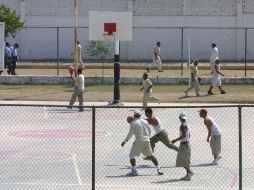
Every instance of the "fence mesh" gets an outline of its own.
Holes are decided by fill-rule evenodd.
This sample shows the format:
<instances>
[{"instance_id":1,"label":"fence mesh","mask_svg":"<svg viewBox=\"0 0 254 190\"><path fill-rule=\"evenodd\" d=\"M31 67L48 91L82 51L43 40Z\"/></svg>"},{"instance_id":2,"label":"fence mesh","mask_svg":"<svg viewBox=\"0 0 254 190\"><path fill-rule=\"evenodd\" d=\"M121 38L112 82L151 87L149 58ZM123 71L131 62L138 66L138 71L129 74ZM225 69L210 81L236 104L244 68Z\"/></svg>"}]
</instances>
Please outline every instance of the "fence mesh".
<instances>
[{"instance_id":1,"label":"fence mesh","mask_svg":"<svg viewBox=\"0 0 254 190\"><path fill-rule=\"evenodd\" d=\"M254 171L252 142L253 130L253 107L230 106L226 107L208 107L208 113L218 125L222 132L222 158L217 166L209 164L214 160L209 143L206 141L208 132L203 120L199 115L200 107L153 107L154 115L158 117L168 134L170 140L176 139L179 135L180 122L178 117L181 112L185 112L191 132L191 170L195 173L189 182L179 180L186 174L185 168L175 167L177 152L168 148L161 142L156 143L154 152L165 175L158 175L155 167L151 161L144 160L142 155L136 158L137 168L139 175L134 177L125 176L130 170L129 152L134 141L134 137L121 148L121 143L127 135L129 130L129 125L126 121L127 115L133 115L135 109L141 109L142 118L146 118L144 112L141 108L125 107L85 107L85 112L79 112L76 108L70 109L60 106L37 106L1 105L1 116L0 125L1 129L0 160L1 169L0 178L0 189L94 189L98 190L125 189L240 189L253 189L253 179ZM174 144L179 147L179 141ZM156 134L152 128L152 135Z\"/></svg>"}]
</instances>

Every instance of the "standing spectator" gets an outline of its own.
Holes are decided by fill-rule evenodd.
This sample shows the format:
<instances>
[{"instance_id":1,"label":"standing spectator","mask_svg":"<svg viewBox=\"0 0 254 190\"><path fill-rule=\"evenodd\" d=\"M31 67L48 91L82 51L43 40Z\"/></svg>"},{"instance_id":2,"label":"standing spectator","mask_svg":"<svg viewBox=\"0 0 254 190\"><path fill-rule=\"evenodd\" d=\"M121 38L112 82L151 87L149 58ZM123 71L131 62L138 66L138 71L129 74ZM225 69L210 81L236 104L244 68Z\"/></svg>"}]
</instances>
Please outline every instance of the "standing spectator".
<instances>
[{"instance_id":1,"label":"standing spectator","mask_svg":"<svg viewBox=\"0 0 254 190\"><path fill-rule=\"evenodd\" d=\"M146 67L148 68L146 68L149 73L150 71L150 70L153 65L157 65L158 69L158 72L163 72L162 67L161 69L162 64L160 54L160 45L161 45L159 41L157 41L156 45L153 49L153 62Z\"/></svg>"},{"instance_id":2,"label":"standing spectator","mask_svg":"<svg viewBox=\"0 0 254 190\"><path fill-rule=\"evenodd\" d=\"M213 72L214 64L215 66L215 61L219 59L219 54L218 56L219 52L218 54L218 48L217 48L215 43L212 43L211 46L212 47L212 51L210 57L210 67Z\"/></svg>"},{"instance_id":3,"label":"standing spectator","mask_svg":"<svg viewBox=\"0 0 254 190\"><path fill-rule=\"evenodd\" d=\"M80 41L77 41L78 47L77 51L78 49L78 58L79 68L82 68L84 70L85 69L82 59L82 47L79 42Z\"/></svg>"},{"instance_id":4,"label":"standing spectator","mask_svg":"<svg viewBox=\"0 0 254 190\"><path fill-rule=\"evenodd\" d=\"M148 75L149 74L145 73L143 75L143 85L141 89L140 90L140 91L144 90L143 101L143 106L147 106L148 99L149 100L158 102L160 101L157 97L153 97L152 94L152 89L153 85L151 81L148 79Z\"/></svg>"},{"instance_id":5,"label":"standing spectator","mask_svg":"<svg viewBox=\"0 0 254 190\"><path fill-rule=\"evenodd\" d=\"M220 75L224 76L225 75L220 72L220 68L219 63L220 65L220 60L216 60L215 63L214 68L212 72L212 84L209 89L208 92L209 95L213 95L212 88L213 90L213 87L217 86L219 89L221 93L221 94L225 94L226 92L222 89L221 84L221 80Z\"/></svg>"},{"instance_id":6,"label":"standing spectator","mask_svg":"<svg viewBox=\"0 0 254 190\"><path fill-rule=\"evenodd\" d=\"M180 136L172 141L172 143L174 143L178 141L180 141L179 151L178 151L176 163L176 167L183 167L186 169L187 173L181 180L191 180L191 175L192 177L193 173L190 168L191 151L190 140L190 130L187 123L186 124L187 118L187 117L185 113L181 113L179 116L180 121L181 123L179 133L180 131Z\"/></svg>"},{"instance_id":7,"label":"standing spectator","mask_svg":"<svg viewBox=\"0 0 254 190\"><path fill-rule=\"evenodd\" d=\"M74 91L72 95L69 103L69 107L67 108L71 108L75 102L75 101L78 96L79 106L80 106L79 111L84 111L83 106L83 95L85 88L85 81L83 73L82 75L82 70L80 67L77 71L78 77L77 75L74 79L75 86Z\"/></svg>"},{"instance_id":8,"label":"standing spectator","mask_svg":"<svg viewBox=\"0 0 254 190\"><path fill-rule=\"evenodd\" d=\"M223 157L221 155L220 157L221 149L221 131L219 127L213 120L209 115L208 117L208 111L205 109L201 109L199 112L200 117L204 119L204 123L207 128L208 132L207 138L207 142L211 144L210 145L214 159L211 164L213 165L217 165L219 160Z\"/></svg>"},{"instance_id":9,"label":"standing spectator","mask_svg":"<svg viewBox=\"0 0 254 190\"><path fill-rule=\"evenodd\" d=\"M187 90L185 91L184 92L186 96L188 96L188 92L192 89L194 88L196 93L196 96L200 96L200 87L198 79L198 61L196 60L195 59L194 63L195 64L190 67L191 73L191 84Z\"/></svg>"},{"instance_id":10,"label":"standing spectator","mask_svg":"<svg viewBox=\"0 0 254 190\"><path fill-rule=\"evenodd\" d=\"M11 71L11 75L17 75L15 69L16 71L17 60L18 62L18 56L17 49L19 48L19 44L15 43L13 47L10 48L12 57L11 69L10 73Z\"/></svg>"},{"instance_id":11,"label":"standing spectator","mask_svg":"<svg viewBox=\"0 0 254 190\"><path fill-rule=\"evenodd\" d=\"M138 174L136 167L136 161L135 157L138 157L141 153L145 156L148 156L149 158L157 168L157 171L158 175L163 175L163 173L158 163L157 159L153 154L150 144L150 140L149 140L151 132L149 126L148 122L145 120L140 118L141 114L139 110L135 110L134 113L134 119L131 115L127 117L127 122L130 123L130 127L129 132L125 139L121 144L122 148L124 146L126 142L128 142L133 135L135 136L135 140L133 144L129 155L130 161L132 167L131 172L126 175L131 176L137 176Z\"/></svg>"},{"instance_id":12,"label":"standing spectator","mask_svg":"<svg viewBox=\"0 0 254 190\"><path fill-rule=\"evenodd\" d=\"M5 63L4 62L4 67L7 68L7 72L9 76L11 73L11 63L12 59L11 61L12 58L10 46L9 42L6 42L5 51L5 55L4 59Z\"/></svg>"},{"instance_id":13,"label":"standing spectator","mask_svg":"<svg viewBox=\"0 0 254 190\"><path fill-rule=\"evenodd\" d=\"M166 146L170 149L174 149L172 150L178 151L178 147L172 144L168 136L168 134L164 127L162 126L160 121L159 118L153 115L153 111L152 108L149 107L145 109L145 114L147 118L148 123L152 126L155 131L156 134L150 138L150 142L152 150L154 153L155 144L160 141ZM148 157L144 157L144 160L148 160Z\"/></svg>"}]
</instances>

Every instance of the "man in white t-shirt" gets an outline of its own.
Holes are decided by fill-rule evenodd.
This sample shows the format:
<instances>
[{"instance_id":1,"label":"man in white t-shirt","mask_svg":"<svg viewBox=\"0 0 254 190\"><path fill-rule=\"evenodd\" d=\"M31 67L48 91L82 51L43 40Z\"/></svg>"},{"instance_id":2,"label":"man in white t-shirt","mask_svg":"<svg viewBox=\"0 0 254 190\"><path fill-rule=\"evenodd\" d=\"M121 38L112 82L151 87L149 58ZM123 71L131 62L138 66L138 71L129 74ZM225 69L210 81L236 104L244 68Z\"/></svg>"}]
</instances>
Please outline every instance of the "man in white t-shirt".
<instances>
[{"instance_id":1,"label":"man in white t-shirt","mask_svg":"<svg viewBox=\"0 0 254 190\"><path fill-rule=\"evenodd\" d=\"M157 65L158 69L158 72L163 72L162 67L161 69L162 64L160 54L160 45L161 45L159 41L155 44L157 45L153 48L153 62L148 65L146 69L147 69L148 72L150 72L150 70L153 65Z\"/></svg>"},{"instance_id":2,"label":"man in white t-shirt","mask_svg":"<svg viewBox=\"0 0 254 190\"><path fill-rule=\"evenodd\" d=\"M69 107L67 108L71 108L75 102L75 101L78 96L79 106L80 106L79 111L84 111L83 106L83 95L85 88L85 81L83 73L82 75L82 70L80 67L77 71L78 76L75 77L74 80L75 87L69 103Z\"/></svg>"},{"instance_id":3,"label":"man in white t-shirt","mask_svg":"<svg viewBox=\"0 0 254 190\"><path fill-rule=\"evenodd\" d=\"M127 121L130 125L129 133L128 134L125 139L121 144L122 147L130 140L133 135L135 136L135 140L133 144L129 155L130 161L132 168L131 167L131 172L126 175L129 176L137 176L138 174L137 170L136 169L136 161L135 157L136 157L140 156L141 152L144 156L148 156L148 157L153 163L156 166L158 175L163 175L163 172L162 172L157 159L153 154L152 149L150 143L150 137L151 131L148 122L144 119L140 118L141 114L139 110L135 110L134 112L134 116L129 116L127 117Z\"/></svg>"},{"instance_id":4,"label":"man in white t-shirt","mask_svg":"<svg viewBox=\"0 0 254 190\"><path fill-rule=\"evenodd\" d=\"M215 63L212 73L212 84L209 89L208 92L209 95L213 95L212 89L217 86L219 89L221 93L221 94L225 94L226 92L222 89L221 84L221 80L220 75L224 76L224 74L220 72L220 68L219 63L220 65L220 60L216 60Z\"/></svg>"},{"instance_id":5,"label":"man in white t-shirt","mask_svg":"<svg viewBox=\"0 0 254 190\"><path fill-rule=\"evenodd\" d=\"M152 89L153 85L151 81L148 79L148 75L149 74L145 73L143 75L143 85L141 89L140 90L140 91L144 90L143 100L143 104L141 105L146 106L147 106L148 100L153 101L155 101L159 103L160 100L156 97L152 96Z\"/></svg>"},{"instance_id":6,"label":"man in white t-shirt","mask_svg":"<svg viewBox=\"0 0 254 190\"><path fill-rule=\"evenodd\" d=\"M218 60L219 58L218 48L217 48L215 43L212 43L211 48L212 46L212 51L210 57L210 67L213 72L213 69L215 64L215 60Z\"/></svg>"}]
</instances>

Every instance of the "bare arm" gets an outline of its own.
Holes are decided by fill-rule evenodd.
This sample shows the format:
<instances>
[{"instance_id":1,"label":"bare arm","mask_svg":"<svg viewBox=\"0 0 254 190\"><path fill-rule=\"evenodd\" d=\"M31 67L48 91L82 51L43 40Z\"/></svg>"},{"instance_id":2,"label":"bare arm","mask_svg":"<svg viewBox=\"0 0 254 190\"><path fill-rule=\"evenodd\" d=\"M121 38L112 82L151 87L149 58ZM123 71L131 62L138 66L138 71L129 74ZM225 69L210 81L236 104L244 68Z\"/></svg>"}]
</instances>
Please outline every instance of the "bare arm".
<instances>
[{"instance_id":1,"label":"bare arm","mask_svg":"<svg viewBox=\"0 0 254 190\"><path fill-rule=\"evenodd\" d=\"M214 66L214 67L217 73L221 74L222 76L226 76L224 74L220 72L217 65Z\"/></svg>"},{"instance_id":2,"label":"bare arm","mask_svg":"<svg viewBox=\"0 0 254 190\"><path fill-rule=\"evenodd\" d=\"M204 121L205 126L206 125L208 132L207 138L207 142L211 141L210 140L212 130L211 129L213 124L211 119L209 118L205 118Z\"/></svg>"},{"instance_id":3,"label":"bare arm","mask_svg":"<svg viewBox=\"0 0 254 190\"><path fill-rule=\"evenodd\" d=\"M183 134L179 137L173 140L172 141L173 144L178 141L185 138L187 133L187 126L185 125L181 125L180 129L182 133Z\"/></svg>"}]
</instances>

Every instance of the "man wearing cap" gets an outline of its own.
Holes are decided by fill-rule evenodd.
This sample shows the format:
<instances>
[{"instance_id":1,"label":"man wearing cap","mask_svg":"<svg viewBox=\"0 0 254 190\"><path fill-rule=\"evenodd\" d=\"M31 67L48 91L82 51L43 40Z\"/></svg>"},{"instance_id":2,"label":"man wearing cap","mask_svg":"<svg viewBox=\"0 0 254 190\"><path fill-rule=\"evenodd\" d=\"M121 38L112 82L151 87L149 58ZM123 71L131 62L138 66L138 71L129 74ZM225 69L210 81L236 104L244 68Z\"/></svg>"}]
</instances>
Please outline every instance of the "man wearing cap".
<instances>
[{"instance_id":1,"label":"man wearing cap","mask_svg":"<svg viewBox=\"0 0 254 190\"><path fill-rule=\"evenodd\" d=\"M191 147L189 142L190 140L190 132L187 122L186 124L187 118L187 117L185 113L181 113L179 116L179 117L181 123L179 132L180 134L180 136L172 141L172 143L174 143L178 141L180 141L179 151L178 151L176 163L176 167L183 167L186 169L187 173L181 180L185 180L187 181L191 180L193 173L190 169L191 150Z\"/></svg>"},{"instance_id":2,"label":"man wearing cap","mask_svg":"<svg viewBox=\"0 0 254 190\"><path fill-rule=\"evenodd\" d=\"M221 155L220 157L221 149L221 131L217 124L216 124L210 116L208 116L208 111L205 109L201 109L199 112L200 117L204 119L204 123L208 130L207 142L211 144L210 145L214 159L212 163L210 164L215 165L217 165L219 160L223 157Z\"/></svg>"},{"instance_id":3,"label":"man wearing cap","mask_svg":"<svg viewBox=\"0 0 254 190\"><path fill-rule=\"evenodd\" d=\"M152 149L150 143L150 138L151 130L150 130L148 122L145 120L140 118L141 114L139 110L135 110L134 113L134 117L130 116L127 117L127 121L130 125L129 133L125 139L121 144L122 148L124 146L126 142L128 142L133 135L135 136L135 140L133 144L129 155L130 161L132 168L131 167L131 172L126 175L129 176L137 176L138 174L137 170L136 169L136 161L135 157L138 157L141 153L145 156L148 156L153 163L157 168L157 171L158 175L163 175L163 173L158 163L157 159L153 154Z\"/></svg>"},{"instance_id":4,"label":"man wearing cap","mask_svg":"<svg viewBox=\"0 0 254 190\"><path fill-rule=\"evenodd\" d=\"M153 85L151 81L148 79L148 75L149 74L145 73L143 75L143 85L141 89L140 90L140 91L144 90L143 101L143 106L147 106L148 100L155 101L159 103L161 101L156 97L152 96L152 89Z\"/></svg>"},{"instance_id":5,"label":"man wearing cap","mask_svg":"<svg viewBox=\"0 0 254 190\"><path fill-rule=\"evenodd\" d=\"M155 144L159 142L160 141L166 146L170 149L172 149L176 151L178 151L178 147L172 144L172 143L170 140L167 132L161 123L159 118L153 115L153 111L152 108L149 107L145 109L145 114L147 118L148 123L152 126L155 131L156 134L150 138L150 141L153 152L154 152ZM147 160L148 160L148 157L145 157L142 159Z\"/></svg>"}]
</instances>

